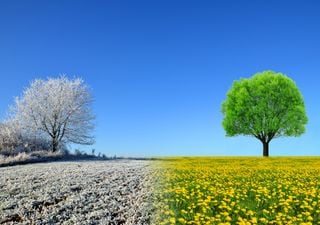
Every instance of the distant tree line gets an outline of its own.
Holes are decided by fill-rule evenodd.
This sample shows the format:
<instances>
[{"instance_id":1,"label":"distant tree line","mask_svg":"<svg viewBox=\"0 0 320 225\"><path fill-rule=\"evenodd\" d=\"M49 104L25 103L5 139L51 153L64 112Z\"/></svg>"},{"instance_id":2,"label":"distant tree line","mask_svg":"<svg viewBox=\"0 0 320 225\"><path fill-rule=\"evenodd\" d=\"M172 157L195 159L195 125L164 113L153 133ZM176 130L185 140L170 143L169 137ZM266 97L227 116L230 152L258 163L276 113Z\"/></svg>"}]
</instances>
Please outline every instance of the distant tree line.
<instances>
[{"instance_id":1,"label":"distant tree line","mask_svg":"<svg viewBox=\"0 0 320 225\"><path fill-rule=\"evenodd\" d=\"M0 123L0 153L9 155L21 152L27 152L43 150L55 152L61 150L66 150L66 146L70 143L86 145L90 145L94 143L94 137L91 135L94 128L94 118L91 107L93 99L88 86L80 78L70 79L62 75L60 78L37 79L31 82L30 86L26 88L20 97L16 97L14 104L9 109L8 117Z\"/></svg>"}]
</instances>

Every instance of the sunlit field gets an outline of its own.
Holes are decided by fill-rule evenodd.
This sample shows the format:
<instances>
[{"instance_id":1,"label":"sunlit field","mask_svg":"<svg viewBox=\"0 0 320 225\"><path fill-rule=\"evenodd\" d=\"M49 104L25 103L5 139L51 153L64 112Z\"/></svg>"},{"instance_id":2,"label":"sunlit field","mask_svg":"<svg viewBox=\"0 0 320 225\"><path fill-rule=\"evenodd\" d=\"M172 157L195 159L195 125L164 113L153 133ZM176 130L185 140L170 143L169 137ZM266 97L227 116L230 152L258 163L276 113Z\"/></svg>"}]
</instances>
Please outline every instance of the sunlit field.
<instances>
[{"instance_id":1,"label":"sunlit field","mask_svg":"<svg viewBox=\"0 0 320 225\"><path fill-rule=\"evenodd\" d=\"M181 158L164 158L157 166L159 176L158 191L156 195L156 209L155 224L256 224L320 224L320 158L314 157L272 157L268 158L248 157L205 157Z\"/></svg>"}]
</instances>

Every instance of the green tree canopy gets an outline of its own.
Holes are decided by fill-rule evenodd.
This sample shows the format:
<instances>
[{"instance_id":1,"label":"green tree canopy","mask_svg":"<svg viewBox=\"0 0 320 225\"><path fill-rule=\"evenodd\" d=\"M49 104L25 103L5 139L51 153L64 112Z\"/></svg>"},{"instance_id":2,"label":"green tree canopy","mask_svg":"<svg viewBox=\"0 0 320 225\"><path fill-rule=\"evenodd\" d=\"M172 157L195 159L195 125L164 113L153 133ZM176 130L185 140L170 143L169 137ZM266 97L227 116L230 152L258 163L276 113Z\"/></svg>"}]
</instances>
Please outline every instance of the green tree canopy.
<instances>
[{"instance_id":1,"label":"green tree canopy","mask_svg":"<svg viewBox=\"0 0 320 225\"><path fill-rule=\"evenodd\" d=\"M265 71L254 75L248 79L243 78L234 82L230 90L228 91L226 100L222 103L222 112L224 115L223 122L223 126L226 132L227 136L246 135L255 137L261 141L263 145L263 156L269 156L269 142L274 138L285 136L299 136L305 132L305 126L308 120L306 115L303 97L300 92L294 81L285 75L271 71Z\"/></svg>"}]
</instances>

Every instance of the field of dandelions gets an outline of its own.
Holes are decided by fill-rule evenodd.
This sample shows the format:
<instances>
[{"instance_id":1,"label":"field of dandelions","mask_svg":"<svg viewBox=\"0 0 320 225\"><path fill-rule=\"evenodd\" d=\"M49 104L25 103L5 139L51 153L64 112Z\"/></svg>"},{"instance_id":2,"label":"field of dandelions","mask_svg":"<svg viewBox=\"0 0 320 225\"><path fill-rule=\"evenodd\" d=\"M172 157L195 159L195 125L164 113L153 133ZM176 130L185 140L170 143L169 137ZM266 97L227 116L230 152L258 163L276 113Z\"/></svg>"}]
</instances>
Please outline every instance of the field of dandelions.
<instances>
[{"instance_id":1,"label":"field of dandelions","mask_svg":"<svg viewBox=\"0 0 320 225\"><path fill-rule=\"evenodd\" d=\"M257 224L275 224L282 225L294 224L305 225L320 224L320 158L289 158L274 157L268 158L248 158L244 157L226 158L200 158L178 158L164 159L158 169L159 176L163 177L156 192L156 210L154 223L159 225L192 224L244 225Z\"/></svg>"}]
</instances>

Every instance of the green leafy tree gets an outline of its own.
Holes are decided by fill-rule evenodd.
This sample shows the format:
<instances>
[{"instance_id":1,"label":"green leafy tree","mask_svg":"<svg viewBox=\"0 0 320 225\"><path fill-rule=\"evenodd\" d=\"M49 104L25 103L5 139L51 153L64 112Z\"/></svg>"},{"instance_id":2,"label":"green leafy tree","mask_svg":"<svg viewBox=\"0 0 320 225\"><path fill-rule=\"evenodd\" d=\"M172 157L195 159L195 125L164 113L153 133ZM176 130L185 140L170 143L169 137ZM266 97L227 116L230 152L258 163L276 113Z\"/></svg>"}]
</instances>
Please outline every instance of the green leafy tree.
<instances>
[{"instance_id":1,"label":"green leafy tree","mask_svg":"<svg viewBox=\"0 0 320 225\"><path fill-rule=\"evenodd\" d=\"M306 115L303 97L300 92L294 81L285 75L271 71L266 71L256 74L248 79L242 79L234 82L230 90L228 91L226 100L222 103L222 112L224 115L223 122L223 126L226 132L227 136L235 136L240 135L253 136L261 141L263 145L263 156L269 156L269 144L272 139L283 136L299 136L305 132L305 126L308 120Z\"/></svg>"}]
</instances>

